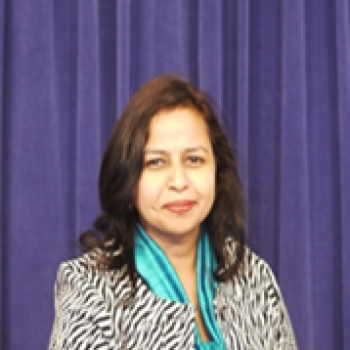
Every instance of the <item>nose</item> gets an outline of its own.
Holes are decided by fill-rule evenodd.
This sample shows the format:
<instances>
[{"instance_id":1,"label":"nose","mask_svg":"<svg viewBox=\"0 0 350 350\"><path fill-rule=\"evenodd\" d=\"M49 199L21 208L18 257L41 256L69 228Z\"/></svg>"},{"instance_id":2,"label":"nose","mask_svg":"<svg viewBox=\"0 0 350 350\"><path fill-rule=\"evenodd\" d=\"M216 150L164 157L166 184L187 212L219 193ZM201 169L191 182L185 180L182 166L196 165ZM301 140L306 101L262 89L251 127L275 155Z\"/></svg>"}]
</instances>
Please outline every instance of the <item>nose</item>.
<instances>
[{"instance_id":1,"label":"nose","mask_svg":"<svg viewBox=\"0 0 350 350\"><path fill-rule=\"evenodd\" d=\"M174 190L177 191L182 191L187 188L188 185L186 175L182 165L173 165L169 183L169 187Z\"/></svg>"}]
</instances>

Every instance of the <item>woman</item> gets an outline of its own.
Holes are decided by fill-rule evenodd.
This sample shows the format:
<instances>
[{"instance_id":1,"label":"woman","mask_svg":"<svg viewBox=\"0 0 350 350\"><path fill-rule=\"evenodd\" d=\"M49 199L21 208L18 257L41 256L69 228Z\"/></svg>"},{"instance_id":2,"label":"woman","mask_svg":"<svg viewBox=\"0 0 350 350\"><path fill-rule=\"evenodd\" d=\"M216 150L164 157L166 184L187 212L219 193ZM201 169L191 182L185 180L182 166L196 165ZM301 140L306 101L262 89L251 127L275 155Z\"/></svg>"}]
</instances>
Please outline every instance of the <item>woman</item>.
<instances>
[{"instance_id":1,"label":"woman","mask_svg":"<svg viewBox=\"0 0 350 350\"><path fill-rule=\"evenodd\" d=\"M227 139L206 96L188 83L175 76L165 75L156 78L145 84L133 97L116 124L106 149L101 167L99 185L102 213L95 223L95 231L83 233L80 242L86 253L77 259L61 264L56 283L56 315L49 349L297 349L288 314L274 276L266 263L244 246L244 228L243 200L235 162Z\"/></svg>"}]
</instances>

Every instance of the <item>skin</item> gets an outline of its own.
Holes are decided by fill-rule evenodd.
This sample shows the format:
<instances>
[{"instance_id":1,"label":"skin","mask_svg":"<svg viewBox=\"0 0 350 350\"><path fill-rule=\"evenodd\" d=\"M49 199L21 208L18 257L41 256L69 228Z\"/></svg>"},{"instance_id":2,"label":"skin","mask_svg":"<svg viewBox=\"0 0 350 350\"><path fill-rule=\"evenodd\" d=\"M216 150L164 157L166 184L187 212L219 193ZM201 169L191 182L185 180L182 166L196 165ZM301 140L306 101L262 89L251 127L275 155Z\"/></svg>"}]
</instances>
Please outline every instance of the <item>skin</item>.
<instances>
[{"instance_id":1,"label":"skin","mask_svg":"<svg viewBox=\"0 0 350 350\"><path fill-rule=\"evenodd\" d=\"M213 151L206 124L202 116L194 109L185 107L161 111L152 118L149 129L149 139L144 152L144 167L139 180L135 205L140 215L142 225L151 238L161 247L173 265L183 285L190 300L194 305L198 305L196 285L196 249L201 224L212 208L215 197L215 177L216 169ZM208 340L208 335L205 329L200 312L196 312L196 319L202 340Z\"/></svg>"}]
</instances>

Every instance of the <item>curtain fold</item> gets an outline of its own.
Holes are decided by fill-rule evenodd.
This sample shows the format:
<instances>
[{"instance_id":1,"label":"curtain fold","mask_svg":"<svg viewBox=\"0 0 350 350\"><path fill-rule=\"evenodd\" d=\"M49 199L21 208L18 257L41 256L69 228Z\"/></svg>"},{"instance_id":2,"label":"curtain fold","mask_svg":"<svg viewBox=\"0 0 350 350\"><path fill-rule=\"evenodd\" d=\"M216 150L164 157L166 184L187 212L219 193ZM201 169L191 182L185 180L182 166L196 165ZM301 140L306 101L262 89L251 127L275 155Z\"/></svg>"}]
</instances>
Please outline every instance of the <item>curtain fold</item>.
<instances>
[{"instance_id":1,"label":"curtain fold","mask_svg":"<svg viewBox=\"0 0 350 350\"><path fill-rule=\"evenodd\" d=\"M312 315L314 334L313 347L340 348L347 345L342 342L342 331L343 327L340 310L344 307L340 295L334 297L341 288L341 234L340 219L339 164L340 158L338 146L339 135L338 128L339 119L337 101L337 89L336 58L337 44L336 24L337 20L334 3L327 2L323 3L310 2L305 5L305 19L308 24L308 29L306 33L306 57L307 101L309 162L308 163L310 178L309 184L310 204L310 238L312 243L311 262L313 291L312 296ZM327 337L318 335L325 330L329 333ZM325 300L333 301L325 304Z\"/></svg>"},{"instance_id":2,"label":"curtain fold","mask_svg":"<svg viewBox=\"0 0 350 350\"><path fill-rule=\"evenodd\" d=\"M281 10L281 70L280 89L281 93L280 106L279 134L277 141L279 145L278 196L276 210L278 214L278 246L277 250L278 270L285 297L292 304L301 304L306 306L306 312L301 313L294 309L289 310L293 321L297 335L303 333L309 335L299 342L300 349L312 348L313 338L312 329L308 320L308 315L312 315L312 289L312 277L310 268L311 258L310 254L311 250L310 238L309 187L307 121L307 106L305 52L305 17L303 1L295 1L291 2L283 2ZM300 271L300 264L290 264L296 257L305 267ZM298 280L291 280L290 275L299 275Z\"/></svg>"},{"instance_id":3,"label":"curtain fold","mask_svg":"<svg viewBox=\"0 0 350 350\"><path fill-rule=\"evenodd\" d=\"M198 74L198 83L201 87L201 88L212 96L219 106L223 106L223 43L223 34L224 24L222 20L223 16L223 8L221 2L207 2L207 3L199 1L198 4L198 60L197 64ZM208 74L209 71L213 74Z\"/></svg>"},{"instance_id":4,"label":"curtain fold","mask_svg":"<svg viewBox=\"0 0 350 350\"><path fill-rule=\"evenodd\" d=\"M35 348L43 348L43 340L38 335L48 331L42 318L46 311L40 311L43 302L52 298L52 285L53 269L48 266L50 261L60 262L65 240L61 233L62 217L60 192L55 189L60 188L60 172L57 124L56 98L54 84L53 45L53 8L51 2L41 1L24 5L21 1L6 2L6 25L5 39L7 43L5 57L6 76L4 96L6 108L4 137L5 141L6 174L2 186L7 189L4 204L6 212L6 222L3 234L6 240L5 257L2 267L6 272L6 279L1 286L7 298L1 302L6 309L3 332L7 336L6 344L1 344L5 348L17 349L24 348L29 343ZM58 251L57 246L62 246L62 252ZM49 239L56 234L56 240Z\"/></svg>"},{"instance_id":5,"label":"curtain fold","mask_svg":"<svg viewBox=\"0 0 350 350\"><path fill-rule=\"evenodd\" d=\"M76 193L75 200L75 214L76 222L75 231L77 235L87 227L91 221L86 221L87 217L96 217L99 212L97 203L98 193L97 189L98 177L98 171L100 163L101 154L100 95L100 72L103 68L100 64L100 49L99 22L103 20L99 15L98 1L87 2L84 0L80 0L78 7L78 31L76 61L75 74L77 74L76 109L76 132L74 149L77 151L74 160L75 172L75 189Z\"/></svg>"},{"instance_id":6,"label":"curtain fold","mask_svg":"<svg viewBox=\"0 0 350 350\"><path fill-rule=\"evenodd\" d=\"M336 89L337 95L338 135L339 179L337 180L338 188L340 210L339 214L340 220L340 234L339 262L341 274L341 282L336 286L342 291L340 301L338 304L337 311L342 318L342 322L341 333L343 344L350 344L350 333L346 330L350 329L350 271L346 267L350 260L350 187L349 183L350 175L350 159L348 150L350 146L350 103L349 99L350 93L350 24L349 20L350 12L349 2L345 0L338 0L335 5L336 31L336 73L337 85Z\"/></svg>"},{"instance_id":7,"label":"curtain fold","mask_svg":"<svg viewBox=\"0 0 350 350\"><path fill-rule=\"evenodd\" d=\"M5 180L5 175L4 171L5 161L4 157L5 153L5 115L4 91L5 83L5 52L4 54L5 46L5 4L4 0L0 0L0 76L0 127L0 133L1 137L0 144L0 212L0 224L1 232L3 232L5 225L5 188L4 184ZM5 279L5 272L2 267L0 270L0 344L3 344L5 339L4 326L5 313L4 302L6 295L4 292L3 286ZM0 234L0 260L1 266L4 266L5 260L5 238L3 234Z\"/></svg>"},{"instance_id":8,"label":"curtain fold","mask_svg":"<svg viewBox=\"0 0 350 350\"><path fill-rule=\"evenodd\" d=\"M115 28L116 44L114 50L116 70L114 75L110 75L115 83L117 88L115 92L116 100L117 114L119 116L131 96L131 64L130 60L131 54L133 32L132 31L132 24L133 22L131 17L132 3L130 2L117 2L115 12ZM107 43L109 42L107 37Z\"/></svg>"},{"instance_id":9,"label":"curtain fold","mask_svg":"<svg viewBox=\"0 0 350 350\"><path fill-rule=\"evenodd\" d=\"M235 136L236 141L235 150L240 171L240 175L243 180L243 187L246 197L249 198L250 190L249 185L249 181L245 180L249 178L249 117L250 110L249 101L250 87L249 89L250 75L250 35L249 20L250 13L249 2L238 2L235 11L237 11L237 22L234 28L230 28L235 35L235 39L227 34L227 40L224 47L231 46L234 42L234 50L227 50L224 54L225 66L224 77L226 94L224 113L232 112L226 115L231 129ZM224 9L227 11L226 16L231 13L233 9ZM228 19L227 21L235 23L235 21ZM250 231L248 225L247 231L248 235ZM232 84L233 80L237 84ZM232 72L233 74L227 75Z\"/></svg>"},{"instance_id":10,"label":"curtain fold","mask_svg":"<svg viewBox=\"0 0 350 350\"><path fill-rule=\"evenodd\" d=\"M144 1L38 0L0 0L0 32L1 174L0 248L2 268L0 274L1 320L1 345L3 349L46 348L53 319L53 287L58 263L77 255L77 238L83 230L88 229L99 212L97 184L100 160L113 124L134 92L147 80L158 74L169 72L180 74L214 97L227 120L226 132L233 140L247 203L248 218L247 233L249 245L270 264L277 277L292 319L300 349L350 349L350 273L347 267L350 262L350 190L349 186L350 172L350 47L349 2L345 0L331 2L314 0L276 1Z\"/></svg>"}]
</instances>

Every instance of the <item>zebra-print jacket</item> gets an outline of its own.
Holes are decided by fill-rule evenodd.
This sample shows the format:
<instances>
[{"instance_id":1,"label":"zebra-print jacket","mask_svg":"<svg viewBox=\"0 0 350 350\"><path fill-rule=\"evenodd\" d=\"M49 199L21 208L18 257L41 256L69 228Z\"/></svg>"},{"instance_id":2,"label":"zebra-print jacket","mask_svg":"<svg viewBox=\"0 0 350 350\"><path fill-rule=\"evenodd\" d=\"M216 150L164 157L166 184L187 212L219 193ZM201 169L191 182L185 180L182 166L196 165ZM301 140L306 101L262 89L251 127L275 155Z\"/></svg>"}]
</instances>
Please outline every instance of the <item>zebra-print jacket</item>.
<instances>
[{"instance_id":1,"label":"zebra-print jacket","mask_svg":"<svg viewBox=\"0 0 350 350\"><path fill-rule=\"evenodd\" d=\"M49 346L49 350L80 349L178 349L185 350L194 348L194 340L195 314L192 306L159 298L152 292L141 278L138 279L135 297L130 299L131 287L125 267L117 271L105 271L97 269L91 263L92 258L88 253L78 258L61 264L57 278L55 290L55 318ZM228 350L239 349L297 349L297 347L289 317L278 286L271 270L265 262L247 248L244 269L241 273L228 282L219 283L213 305L218 323Z\"/></svg>"}]
</instances>

